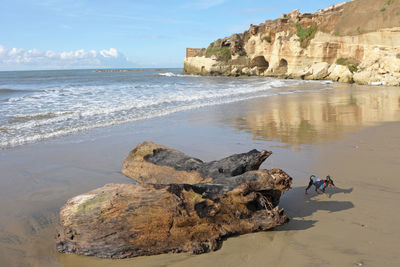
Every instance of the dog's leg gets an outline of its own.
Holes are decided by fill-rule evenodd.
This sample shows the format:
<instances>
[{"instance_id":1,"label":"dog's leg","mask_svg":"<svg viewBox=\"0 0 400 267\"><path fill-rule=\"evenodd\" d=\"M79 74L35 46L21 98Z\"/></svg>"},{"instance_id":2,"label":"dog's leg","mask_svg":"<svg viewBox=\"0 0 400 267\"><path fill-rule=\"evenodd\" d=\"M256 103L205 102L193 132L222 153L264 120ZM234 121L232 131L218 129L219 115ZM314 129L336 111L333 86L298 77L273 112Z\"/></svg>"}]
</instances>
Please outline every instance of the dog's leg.
<instances>
[{"instance_id":1,"label":"dog's leg","mask_svg":"<svg viewBox=\"0 0 400 267\"><path fill-rule=\"evenodd\" d=\"M307 192L309 188L313 185L313 181L311 179L310 181L307 188L306 187L305 194L309 194Z\"/></svg>"}]
</instances>

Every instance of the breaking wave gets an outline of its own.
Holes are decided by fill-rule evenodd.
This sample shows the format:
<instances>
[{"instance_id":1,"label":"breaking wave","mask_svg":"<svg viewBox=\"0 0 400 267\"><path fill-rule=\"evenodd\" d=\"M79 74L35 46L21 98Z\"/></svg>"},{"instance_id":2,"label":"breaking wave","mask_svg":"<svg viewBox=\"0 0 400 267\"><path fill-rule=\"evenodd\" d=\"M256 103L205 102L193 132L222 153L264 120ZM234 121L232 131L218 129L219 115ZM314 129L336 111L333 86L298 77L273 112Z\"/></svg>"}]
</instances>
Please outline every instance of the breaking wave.
<instances>
[{"instance_id":1,"label":"breaking wave","mask_svg":"<svg viewBox=\"0 0 400 267\"><path fill-rule=\"evenodd\" d=\"M165 72L167 73L161 73L155 74L159 76L172 77L201 77L200 75L186 74L178 74L170 72Z\"/></svg>"}]
</instances>

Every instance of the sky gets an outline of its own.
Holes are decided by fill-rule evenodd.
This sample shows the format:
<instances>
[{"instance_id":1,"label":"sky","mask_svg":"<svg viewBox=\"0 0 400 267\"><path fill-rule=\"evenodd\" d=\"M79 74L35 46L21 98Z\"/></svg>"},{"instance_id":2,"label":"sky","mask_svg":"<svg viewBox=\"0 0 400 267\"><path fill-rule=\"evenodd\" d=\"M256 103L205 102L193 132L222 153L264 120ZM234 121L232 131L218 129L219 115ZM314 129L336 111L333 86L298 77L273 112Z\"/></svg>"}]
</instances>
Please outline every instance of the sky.
<instances>
[{"instance_id":1,"label":"sky","mask_svg":"<svg viewBox=\"0 0 400 267\"><path fill-rule=\"evenodd\" d=\"M199 0L188 1L149 0L143 1L125 0L1 0L0 11L0 70L70 69L81 68L182 67L186 47L207 47L213 40L245 31L252 24L259 24L268 19L274 19L297 8L303 13L312 12L343 1L337 0Z\"/></svg>"}]
</instances>

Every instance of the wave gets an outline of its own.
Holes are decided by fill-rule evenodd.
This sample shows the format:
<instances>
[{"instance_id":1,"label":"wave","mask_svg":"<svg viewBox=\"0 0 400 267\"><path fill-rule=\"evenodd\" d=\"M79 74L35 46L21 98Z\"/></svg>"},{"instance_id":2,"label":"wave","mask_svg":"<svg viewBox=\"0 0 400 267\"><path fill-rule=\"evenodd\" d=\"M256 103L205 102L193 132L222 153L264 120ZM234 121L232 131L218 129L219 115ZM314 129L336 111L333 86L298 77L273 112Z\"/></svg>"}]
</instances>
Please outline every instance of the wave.
<instances>
[{"instance_id":1,"label":"wave","mask_svg":"<svg viewBox=\"0 0 400 267\"><path fill-rule=\"evenodd\" d=\"M176 74L171 72L167 72L165 73L159 73L155 75L158 76L173 77L201 77L200 75L186 74Z\"/></svg>"},{"instance_id":2,"label":"wave","mask_svg":"<svg viewBox=\"0 0 400 267\"><path fill-rule=\"evenodd\" d=\"M308 80L305 82L309 83L324 84L332 84L335 82L331 80Z\"/></svg>"},{"instance_id":3,"label":"wave","mask_svg":"<svg viewBox=\"0 0 400 267\"><path fill-rule=\"evenodd\" d=\"M28 92L35 92L31 90L17 89L12 89L0 88L0 94L4 93L7 94L13 93Z\"/></svg>"},{"instance_id":4,"label":"wave","mask_svg":"<svg viewBox=\"0 0 400 267\"><path fill-rule=\"evenodd\" d=\"M56 116L61 113L45 112L43 113L24 114L18 114L14 115L12 119L9 120L8 123L20 122L24 122L32 120L41 120L51 118L57 117Z\"/></svg>"}]
</instances>

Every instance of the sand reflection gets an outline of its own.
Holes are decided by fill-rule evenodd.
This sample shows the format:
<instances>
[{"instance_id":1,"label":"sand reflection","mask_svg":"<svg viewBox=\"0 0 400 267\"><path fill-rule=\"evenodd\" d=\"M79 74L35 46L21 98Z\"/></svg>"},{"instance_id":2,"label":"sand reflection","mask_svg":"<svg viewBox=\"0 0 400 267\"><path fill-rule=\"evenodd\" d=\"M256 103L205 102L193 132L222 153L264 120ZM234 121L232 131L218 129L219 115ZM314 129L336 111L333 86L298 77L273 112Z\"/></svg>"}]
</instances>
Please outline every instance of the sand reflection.
<instances>
[{"instance_id":1,"label":"sand reflection","mask_svg":"<svg viewBox=\"0 0 400 267\"><path fill-rule=\"evenodd\" d=\"M355 130L361 127L384 122L400 121L400 90L396 88L378 88L351 86L334 85L340 87L321 93L297 94L274 97L261 101L255 101L248 106L248 110L246 114L224 122L237 129L251 133L256 140L271 141L278 141L289 144L296 145L316 143L336 139L344 133Z\"/></svg>"}]
</instances>

